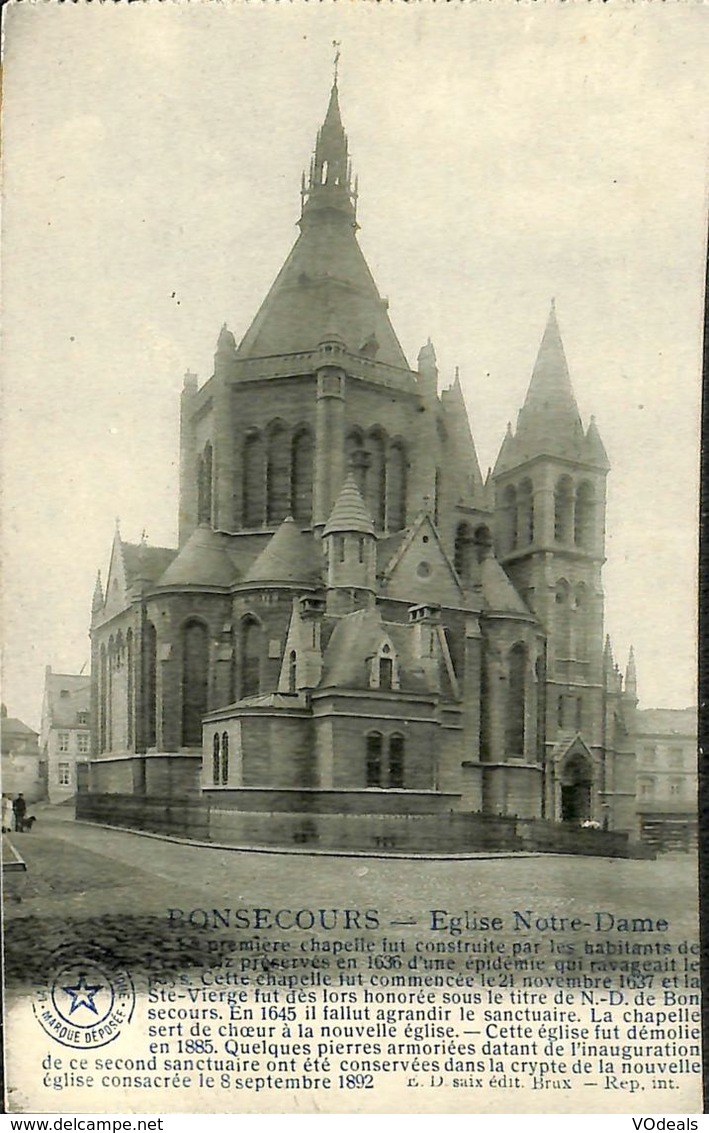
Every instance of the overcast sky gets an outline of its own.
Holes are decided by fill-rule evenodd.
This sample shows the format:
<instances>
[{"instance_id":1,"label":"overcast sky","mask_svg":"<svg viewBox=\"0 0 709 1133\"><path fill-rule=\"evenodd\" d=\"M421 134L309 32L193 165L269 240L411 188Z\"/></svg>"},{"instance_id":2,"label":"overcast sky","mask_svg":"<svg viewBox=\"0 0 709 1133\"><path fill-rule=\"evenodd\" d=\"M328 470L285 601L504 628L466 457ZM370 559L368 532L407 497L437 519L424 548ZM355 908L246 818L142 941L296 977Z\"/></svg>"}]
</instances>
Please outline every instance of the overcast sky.
<instances>
[{"instance_id":1,"label":"overcast sky","mask_svg":"<svg viewBox=\"0 0 709 1133\"><path fill-rule=\"evenodd\" d=\"M5 448L3 453L5 630L4 697L10 713L39 724L44 665L77 672L89 657L87 630L96 569L106 570L116 515L125 540L174 545L176 535L179 390L188 366L207 380L221 322L242 336L296 236L300 181L328 102L334 39L341 41L340 102L360 187L360 240L411 365L429 335L435 344L444 386L458 364L484 475L523 400L553 295L583 420L595 415L610 458L605 621L623 666L632 641L636 649L642 707L684 707L695 700L696 613L695 609L701 324L706 225L707 10L700 5L312 4L291 4L22 4L6 12L3 258Z\"/></svg>"}]
</instances>

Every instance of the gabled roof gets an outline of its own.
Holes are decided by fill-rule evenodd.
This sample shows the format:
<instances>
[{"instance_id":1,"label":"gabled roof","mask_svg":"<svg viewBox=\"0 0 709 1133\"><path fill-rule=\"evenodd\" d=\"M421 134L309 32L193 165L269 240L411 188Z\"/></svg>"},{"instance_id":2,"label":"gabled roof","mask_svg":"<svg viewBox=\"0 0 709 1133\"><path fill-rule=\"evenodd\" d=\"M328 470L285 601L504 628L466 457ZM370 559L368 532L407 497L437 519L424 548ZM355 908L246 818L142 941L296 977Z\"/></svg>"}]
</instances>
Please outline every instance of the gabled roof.
<instances>
[{"instance_id":1,"label":"gabled roof","mask_svg":"<svg viewBox=\"0 0 709 1133\"><path fill-rule=\"evenodd\" d=\"M350 472L346 478L324 528L323 535L328 535L334 533L361 533L374 536L374 525L360 492L353 474Z\"/></svg>"},{"instance_id":2,"label":"gabled roof","mask_svg":"<svg viewBox=\"0 0 709 1133\"><path fill-rule=\"evenodd\" d=\"M292 517L288 517L280 526L245 574L243 582L260 582L315 583L321 581L322 567L322 557L311 533L302 532Z\"/></svg>"},{"instance_id":3,"label":"gabled roof","mask_svg":"<svg viewBox=\"0 0 709 1133\"><path fill-rule=\"evenodd\" d=\"M25 738L37 737L38 733L32 728L18 718L14 718L3 714L0 718L0 733L4 736L6 740L13 736L21 736Z\"/></svg>"},{"instance_id":4,"label":"gabled roof","mask_svg":"<svg viewBox=\"0 0 709 1133\"><path fill-rule=\"evenodd\" d=\"M464 601L464 595L458 578L430 516L427 512L421 512L396 548L389 562L385 565L382 575L386 596L408 601L411 605L433 601L442 606L460 606Z\"/></svg>"},{"instance_id":5,"label":"gabled roof","mask_svg":"<svg viewBox=\"0 0 709 1133\"><path fill-rule=\"evenodd\" d=\"M235 579L235 568L227 552L226 538L207 525L201 525L194 530L187 541L159 579L159 586L182 586L187 585L228 587Z\"/></svg>"}]
</instances>

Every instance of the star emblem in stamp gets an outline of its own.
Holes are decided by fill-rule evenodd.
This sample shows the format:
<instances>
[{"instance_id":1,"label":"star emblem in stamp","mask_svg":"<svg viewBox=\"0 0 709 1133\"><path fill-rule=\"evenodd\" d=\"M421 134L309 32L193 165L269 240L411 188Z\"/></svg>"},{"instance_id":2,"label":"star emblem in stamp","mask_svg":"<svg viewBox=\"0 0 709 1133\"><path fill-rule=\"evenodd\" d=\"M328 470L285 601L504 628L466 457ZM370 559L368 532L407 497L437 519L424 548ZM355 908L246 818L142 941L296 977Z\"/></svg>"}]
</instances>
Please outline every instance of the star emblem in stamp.
<instances>
[{"instance_id":1,"label":"star emblem in stamp","mask_svg":"<svg viewBox=\"0 0 709 1133\"><path fill-rule=\"evenodd\" d=\"M36 1019L45 1032L63 1046L81 1049L102 1047L115 1040L131 1019L135 1004L135 991L130 974L110 951L101 947L77 943L63 945L48 957L46 979L36 986L33 1008Z\"/></svg>"}]
</instances>

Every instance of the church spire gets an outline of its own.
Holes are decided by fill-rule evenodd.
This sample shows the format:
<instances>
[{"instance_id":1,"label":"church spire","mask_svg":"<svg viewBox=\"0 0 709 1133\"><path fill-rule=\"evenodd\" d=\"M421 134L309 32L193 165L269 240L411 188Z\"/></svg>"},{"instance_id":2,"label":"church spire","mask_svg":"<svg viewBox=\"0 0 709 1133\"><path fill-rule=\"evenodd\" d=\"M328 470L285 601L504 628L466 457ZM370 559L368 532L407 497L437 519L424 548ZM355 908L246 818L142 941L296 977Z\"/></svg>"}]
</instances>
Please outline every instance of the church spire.
<instances>
[{"instance_id":1,"label":"church spire","mask_svg":"<svg viewBox=\"0 0 709 1133\"><path fill-rule=\"evenodd\" d=\"M301 225L323 210L343 214L355 227L356 185L353 191L347 138L342 122L339 104L338 81L339 46L336 45L335 70L328 107L323 124L318 132L308 177L303 175L301 190L302 202Z\"/></svg>"},{"instance_id":2,"label":"church spire","mask_svg":"<svg viewBox=\"0 0 709 1133\"><path fill-rule=\"evenodd\" d=\"M556 438L562 433L577 440L583 435L579 412L572 386L556 313L555 303L553 299L524 404L519 415L517 435L543 444L550 434Z\"/></svg>"}]
</instances>

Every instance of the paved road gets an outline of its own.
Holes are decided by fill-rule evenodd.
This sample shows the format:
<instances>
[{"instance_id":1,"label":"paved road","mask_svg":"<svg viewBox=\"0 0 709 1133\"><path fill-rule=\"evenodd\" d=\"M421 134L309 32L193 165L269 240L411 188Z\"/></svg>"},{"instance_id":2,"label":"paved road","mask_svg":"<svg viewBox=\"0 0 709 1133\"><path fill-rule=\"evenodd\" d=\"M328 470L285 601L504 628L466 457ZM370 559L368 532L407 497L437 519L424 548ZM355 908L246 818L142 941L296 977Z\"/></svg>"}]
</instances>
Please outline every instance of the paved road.
<instances>
[{"instance_id":1,"label":"paved road","mask_svg":"<svg viewBox=\"0 0 709 1133\"><path fill-rule=\"evenodd\" d=\"M424 861L326 857L287 853L267 854L200 847L74 822L66 808L40 810L34 832L13 838L29 866L26 890L19 904L6 898L6 959L8 979L25 983L41 966L49 948L63 942L67 932L103 941L122 950L125 961L137 965L160 956L164 964L202 964L210 933L176 934L167 917L168 908L206 910L232 908L380 909L383 922L415 915L421 924L430 909L467 910L509 916L511 909L532 909L541 914L586 915L592 909L608 909L636 916L667 917L676 936L696 936L696 863L686 856L672 856L655 862L559 857L457 861Z\"/></svg>"}]
</instances>

